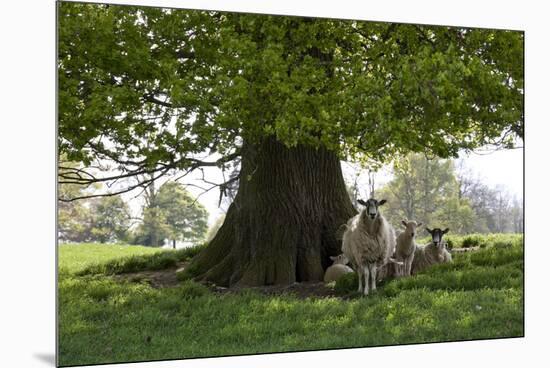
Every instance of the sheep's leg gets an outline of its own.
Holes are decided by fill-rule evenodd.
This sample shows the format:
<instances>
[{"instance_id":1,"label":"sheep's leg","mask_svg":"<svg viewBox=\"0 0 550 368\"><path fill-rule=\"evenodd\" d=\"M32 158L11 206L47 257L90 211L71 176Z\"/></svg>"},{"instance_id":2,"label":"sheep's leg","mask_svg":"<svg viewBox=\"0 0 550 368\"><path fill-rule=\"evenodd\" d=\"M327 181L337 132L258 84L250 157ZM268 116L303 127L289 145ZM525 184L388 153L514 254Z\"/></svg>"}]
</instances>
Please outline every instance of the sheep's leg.
<instances>
[{"instance_id":1,"label":"sheep's leg","mask_svg":"<svg viewBox=\"0 0 550 368\"><path fill-rule=\"evenodd\" d=\"M407 260L406 267L406 276L411 276L411 270L413 259L413 257L411 257Z\"/></svg>"},{"instance_id":2,"label":"sheep's leg","mask_svg":"<svg viewBox=\"0 0 550 368\"><path fill-rule=\"evenodd\" d=\"M377 272L377 268L376 264L372 264L370 268L370 275L371 287L370 287L374 292L376 289L376 282Z\"/></svg>"},{"instance_id":3,"label":"sheep's leg","mask_svg":"<svg viewBox=\"0 0 550 368\"><path fill-rule=\"evenodd\" d=\"M405 271L405 267L404 265L400 265L396 263L396 264L393 265L395 266L397 270L396 275L398 277L402 277L404 275ZM401 261L399 258L397 261Z\"/></svg>"},{"instance_id":4,"label":"sheep's leg","mask_svg":"<svg viewBox=\"0 0 550 368\"><path fill-rule=\"evenodd\" d=\"M364 291L363 293L366 297L369 293L369 278L370 274L369 267L367 264L363 269L365 281L364 279L365 286L364 284Z\"/></svg>"},{"instance_id":5,"label":"sheep's leg","mask_svg":"<svg viewBox=\"0 0 550 368\"><path fill-rule=\"evenodd\" d=\"M393 267L395 267L396 273L395 271L395 276L397 277L401 277L403 274L403 270L401 266L396 263L395 264L394 262Z\"/></svg>"},{"instance_id":6,"label":"sheep's leg","mask_svg":"<svg viewBox=\"0 0 550 368\"><path fill-rule=\"evenodd\" d=\"M356 268L358 277L358 292L362 292L363 290L362 283L363 275L363 271L362 267L357 266Z\"/></svg>"}]
</instances>

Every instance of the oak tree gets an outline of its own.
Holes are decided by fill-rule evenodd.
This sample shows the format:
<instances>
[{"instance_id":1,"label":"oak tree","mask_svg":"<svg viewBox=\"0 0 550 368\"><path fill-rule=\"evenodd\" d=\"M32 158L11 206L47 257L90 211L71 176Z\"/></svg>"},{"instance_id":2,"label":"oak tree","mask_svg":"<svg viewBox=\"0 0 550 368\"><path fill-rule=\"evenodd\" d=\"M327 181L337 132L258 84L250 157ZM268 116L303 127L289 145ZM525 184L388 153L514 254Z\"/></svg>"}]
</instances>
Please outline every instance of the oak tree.
<instances>
[{"instance_id":1,"label":"oak tree","mask_svg":"<svg viewBox=\"0 0 550 368\"><path fill-rule=\"evenodd\" d=\"M221 227L206 249L193 259L189 269L197 279L207 279L222 285L259 285L321 280L330 255L341 253L338 229L355 213L344 184L339 160L365 158L382 162L413 151L441 157L455 157L461 149L470 150L483 145L512 146L515 136L523 137L523 32L267 15L70 3L59 3L59 151L90 168L98 161L113 161L117 173L59 167L59 182L82 184L146 177L146 181L135 180L124 189L130 191L175 171L185 173L205 166L227 168L233 160L240 159L240 172L226 183L216 183L222 194L226 186L238 180L239 188ZM203 159L204 153L212 154L213 159Z\"/></svg>"}]
</instances>

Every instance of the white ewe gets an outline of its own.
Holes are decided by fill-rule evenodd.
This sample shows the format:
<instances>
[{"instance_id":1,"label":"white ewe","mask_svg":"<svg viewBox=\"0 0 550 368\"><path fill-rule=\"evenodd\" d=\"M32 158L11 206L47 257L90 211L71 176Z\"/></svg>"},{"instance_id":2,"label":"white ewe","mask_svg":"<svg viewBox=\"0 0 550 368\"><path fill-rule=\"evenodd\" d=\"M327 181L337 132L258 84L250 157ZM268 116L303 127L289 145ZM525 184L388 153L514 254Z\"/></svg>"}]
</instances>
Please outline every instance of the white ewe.
<instances>
[{"instance_id":1,"label":"white ewe","mask_svg":"<svg viewBox=\"0 0 550 368\"><path fill-rule=\"evenodd\" d=\"M377 273L377 269L390 262L396 262L391 257L395 249L395 233L393 228L379 212L378 207L384 204L387 200L378 200L372 198L367 201L358 200L358 202L366 207L360 213L348 221L346 230L343 236L342 252L353 264L358 275L359 286L357 290L367 296L370 290L376 290Z\"/></svg>"},{"instance_id":2,"label":"white ewe","mask_svg":"<svg viewBox=\"0 0 550 368\"><path fill-rule=\"evenodd\" d=\"M415 274L435 264L442 263L452 262L452 257L445 247L446 244L442 237L450 230L447 228L443 230L436 228L432 230L425 228L432 235L432 242L426 245L418 247L415 252L411 270L411 274Z\"/></svg>"},{"instance_id":3,"label":"white ewe","mask_svg":"<svg viewBox=\"0 0 550 368\"><path fill-rule=\"evenodd\" d=\"M329 283L336 280L345 274L353 272L353 271L347 264L349 261L347 257L343 254L336 256L332 256L329 258L333 261L333 265L332 265L326 269L324 277L324 282Z\"/></svg>"},{"instance_id":4,"label":"white ewe","mask_svg":"<svg viewBox=\"0 0 550 368\"><path fill-rule=\"evenodd\" d=\"M397 270L396 274L399 276L411 276L411 268L417 246L415 240L415 236L417 232L417 227L421 227L422 223L418 223L414 221L403 220L401 223L405 226L405 230L397 236L396 243L395 260L403 262L403 266L396 266Z\"/></svg>"}]
</instances>

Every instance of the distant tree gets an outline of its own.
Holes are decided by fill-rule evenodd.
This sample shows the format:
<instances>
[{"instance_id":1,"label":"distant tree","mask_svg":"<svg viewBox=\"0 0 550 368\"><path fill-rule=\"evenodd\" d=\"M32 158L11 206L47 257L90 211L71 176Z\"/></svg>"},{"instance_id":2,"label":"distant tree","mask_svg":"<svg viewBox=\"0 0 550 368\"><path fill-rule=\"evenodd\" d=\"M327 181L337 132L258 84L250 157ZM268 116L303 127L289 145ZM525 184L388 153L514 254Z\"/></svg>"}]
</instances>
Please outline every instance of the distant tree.
<instances>
[{"instance_id":1,"label":"distant tree","mask_svg":"<svg viewBox=\"0 0 550 368\"><path fill-rule=\"evenodd\" d=\"M92 215L92 219L90 232L91 240L103 243L127 240L128 232L130 225L130 220L131 216L129 208L126 202L119 196L113 196L111 197L102 197L93 199L90 208Z\"/></svg>"},{"instance_id":2,"label":"distant tree","mask_svg":"<svg viewBox=\"0 0 550 368\"><path fill-rule=\"evenodd\" d=\"M83 242L91 240L91 225L93 221L92 211L90 210L88 201L75 201L67 202L65 199L84 196L90 193L94 186L90 189L81 185L66 183L58 185L58 234L59 241L76 242ZM65 167L75 170L79 170L83 167L77 163L67 160L66 155L59 156L59 163Z\"/></svg>"},{"instance_id":3,"label":"distant tree","mask_svg":"<svg viewBox=\"0 0 550 368\"><path fill-rule=\"evenodd\" d=\"M91 237L90 231L92 220L92 214L89 208L86 206L84 201L76 201L70 202L58 201L58 237L60 241L75 242L82 242L89 241ZM82 187L74 184L67 184L58 186L58 194L60 198L69 197L75 197L82 194Z\"/></svg>"},{"instance_id":4,"label":"distant tree","mask_svg":"<svg viewBox=\"0 0 550 368\"><path fill-rule=\"evenodd\" d=\"M512 223L512 219L510 215L512 210L512 199L509 194L505 191L503 187L497 186L495 195L495 199L492 204L492 208L495 220L495 232L511 232L513 227Z\"/></svg>"},{"instance_id":5,"label":"distant tree","mask_svg":"<svg viewBox=\"0 0 550 368\"><path fill-rule=\"evenodd\" d=\"M146 207L143 211L143 217L142 221L138 226L135 232L135 236L134 243L157 247L163 245L165 239L171 237L171 229L167 222L163 211L157 207Z\"/></svg>"},{"instance_id":6,"label":"distant tree","mask_svg":"<svg viewBox=\"0 0 550 368\"><path fill-rule=\"evenodd\" d=\"M523 232L523 207L521 202L513 198L501 185L495 188L491 188L482 182L480 178L473 175L472 171L466 168L462 162L458 162L456 170L460 189L460 197L468 199L475 213L476 220L474 226L474 231L479 232Z\"/></svg>"},{"instance_id":7,"label":"distant tree","mask_svg":"<svg viewBox=\"0 0 550 368\"><path fill-rule=\"evenodd\" d=\"M466 165L465 159L455 161L455 173L459 187L459 199L468 199L475 214L476 218L474 229L475 232L484 233L490 232L494 227L495 222L491 208L491 203L494 203L496 192L483 183L479 175L474 175L473 171Z\"/></svg>"},{"instance_id":8,"label":"distant tree","mask_svg":"<svg viewBox=\"0 0 550 368\"><path fill-rule=\"evenodd\" d=\"M515 198L512 205L511 211L512 232L519 233L523 233L524 229L523 228L523 223L524 219L523 214L523 205L522 201L521 201L516 198Z\"/></svg>"},{"instance_id":9,"label":"distant tree","mask_svg":"<svg viewBox=\"0 0 550 368\"><path fill-rule=\"evenodd\" d=\"M163 245L165 239L169 239L175 249L176 241L182 241L197 242L204 238L207 228L207 220L208 214L205 208L193 198L185 188L179 183L172 181L167 181L156 191L152 183L145 192L145 203L142 222L137 228L135 232L135 243L153 246L159 246Z\"/></svg>"},{"instance_id":10,"label":"distant tree","mask_svg":"<svg viewBox=\"0 0 550 368\"><path fill-rule=\"evenodd\" d=\"M441 213L443 207L448 206L445 202L457 195L457 183L454 177L452 161L438 159L428 160L423 154L411 154L396 162L394 166L394 178L378 191L378 197L387 199L389 202L384 211L389 220L398 225L403 218L419 220L428 225L438 220L436 216L437 210Z\"/></svg>"},{"instance_id":11,"label":"distant tree","mask_svg":"<svg viewBox=\"0 0 550 368\"><path fill-rule=\"evenodd\" d=\"M480 233L523 232L523 208L521 202L511 197L509 193L501 186L492 188L483 183L479 176L475 176L471 170L466 167L464 161L457 161L436 159L428 160L424 155L412 154L403 159L399 160L394 168L394 178L378 191L377 196L389 200L383 212L391 222L398 226L402 218L416 219L425 223L450 227L456 233Z\"/></svg>"},{"instance_id":12,"label":"distant tree","mask_svg":"<svg viewBox=\"0 0 550 368\"><path fill-rule=\"evenodd\" d=\"M174 249L177 240L195 242L203 239L207 229L207 220L208 214L205 208L193 198L185 188L179 183L172 181L168 181L161 186L158 192L154 197L152 206L158 208L163 214L169 229L169 238L172 242Z\"/></svg>"},{"instance_id":13,"label":"distant tree","mask_svg":"<svg viewBox=\"0 0 550 368\"><path fill-rule=\"evenodd\" d=\"M354 182L350 184L346 184L346 189L349 197L354 207L357 208L358 206L358 199L360 199L357 181L354 181Z\"/></svg>"},{"instance_id":14,"label":"distant tree","mask_svg":"<svg viewBox=\"0 0 550 368\"><path fill-rule=\"evenodd\" d=\"M434 225L442 227L449 227L455 233L462 234L476 232L476 220L475 213L470 204L468 199L460 199L456 196L452 196L450 197L444 198L440 201L440 205L432 217L432 221L434 221Z\"/></svg>"},{"instance_id":15,"label":"distant tree","mask_svg":"<svg viewBox=\"0 0 550 368\"><path fill-rule=\"evenodd\" d=\"M58 236L61 241L81 242L96 241L104 243L108 242L126 240L131 216L128 206L119 195L109 196L93 197L94 193L102 188L102 184L96 183L89 186L85 186L74 183L61 183L58 187ZM66 169L81 170L83 165L67 160L66 155L61 155L59 159L60 166ZM73 202L66 199L84 197Z\"/></svg>"},{"instance_id":16,"label":"distant tree","mask_svg":"<svg viewBox=\"0 0 550 368\"><path fill-rule=\"evenodd\" d=\"M460 186L455 176L454 168L452 160L430 159L420 154L412 154L398 161L394 167L394 178L378 191L377 197L384 198L388 200L384 213L389 220L400 228L399 223L404 218L420 221L429 226L442 226L449 227L456 233L467 233L476 231L477 227L475 212L468 198L460 196Z\"/></svg>"},{"instance_id":17,"label":"distant tree","mask_svg":"<svg viewBox=\"0 0 550 368\"><path fill-rule=\"evenodd\" d=\"M345 178L346 184L346 188L347 192L352 204L357 209L359 205L358 200L361 199L365 199L362 197L368 196L368 194L360 188L359 180L361 175L361 167L357 168L354 168L353 172Z\"/></svg>"},{"instance_id":18,"label":"distant tree","mask_svg":"<svg viewBox=\"0 0 550 368\"><path fill-rule=\"evenodd\" d=\"M58 236L61 241L80 242L99 242L104 243L108 242L125 241L127 238L131 215L128 206L120 196L102 197L69 202L58 201ZM75 185L59 185L59 197L70 196L83 195L82 187Z\"/></svg>"}]
</instances>

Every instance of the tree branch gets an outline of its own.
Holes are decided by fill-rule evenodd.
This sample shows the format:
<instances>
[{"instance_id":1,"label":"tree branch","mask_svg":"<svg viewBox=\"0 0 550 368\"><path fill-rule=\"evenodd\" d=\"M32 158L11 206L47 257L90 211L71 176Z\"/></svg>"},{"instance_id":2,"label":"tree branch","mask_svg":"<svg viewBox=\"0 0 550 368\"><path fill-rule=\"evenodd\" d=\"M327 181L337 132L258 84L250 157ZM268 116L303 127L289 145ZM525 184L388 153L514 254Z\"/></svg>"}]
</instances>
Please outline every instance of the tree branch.
<instances>
[{"instance_id":1,"label":"tree branch","mask_svg":"<svg viewBox=\"0 0 550 368\"><path fill-rule=\"evenodd\" d=\"M169 103L170 102L162 101L160 100L155 97L155 93L149 93L144 95L143 96L144 100L148 102L154 103L168 108L172 108L174 107L173 104Z\"/></svg>"},{"instance_id":2,"label":"tree branch","mask_svg":"<svg viewBox=\"0 0 550 368\"><path fill-rule=\"evenodd\" d=\"M128 187L124 189L118 191L106 193L94 194L84 195L71 198L59 198L57 199L63 202L70 202L82 199L87 199L99 197L108 197L118 195L129 192L135 189L140 187L144 188L159 178L167 173L170 169L166 169L158 175L142 181Z\"/></svg>"},{"instance_id":3,"label":"tree branch","mask_svg":"<svg viewBox=\"0 0 550 368\"><path fill-rule=\"evenodd\" d=\"M168 163L158 163L156 168L145 168L144 165L132 170L116 175L112 175L104 177L97 177L83 169L61 166L58 175L58 184L62 185L67 184L86 185L88 186L94 183L106 183L109 188L119 180L146 174L151 175L159 174L149 179L141 181L122 190L113 193L105 194L93 194L80 196L69 199L58 198L66 203L74 200L104 196L110 196L129 192L139 187L144 187L164 175L170 170L175 169L182 163L189 163L185 174L177 179L180 179L196 169L202 167L218 167L225 163L232 161L240 156L240 151L238 148L236 151L215 161L205 161L193 158L183 158L179 160ZM213 184L213 187L221 187L237 180L233 178L226 182L221 184L205 181L203 172L203 181L209 184Z\"/></svg>"}]
</instances>

